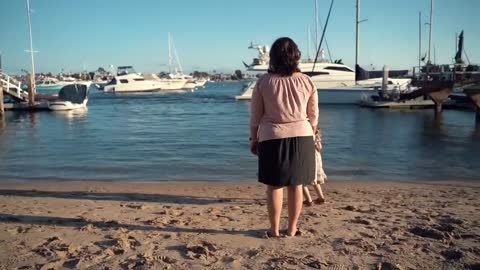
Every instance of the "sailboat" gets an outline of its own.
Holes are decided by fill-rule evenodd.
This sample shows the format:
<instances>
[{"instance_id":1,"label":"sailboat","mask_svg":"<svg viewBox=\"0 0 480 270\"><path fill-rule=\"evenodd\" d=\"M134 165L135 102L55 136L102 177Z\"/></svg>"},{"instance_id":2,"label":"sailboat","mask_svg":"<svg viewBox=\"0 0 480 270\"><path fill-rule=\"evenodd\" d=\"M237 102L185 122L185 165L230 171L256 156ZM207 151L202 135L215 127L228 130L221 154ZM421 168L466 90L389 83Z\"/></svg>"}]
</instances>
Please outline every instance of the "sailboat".
<instances>
[{"instance_id":1,"label":"sailboat","mask_svg":"<svg viewBox=\"0 0 480 270\"><path fill-rule=\"evenodd\" d=\"M175 47L173 47L176 57L176 61L179 67L180 73L177 68L173 68L172 46L172 39L170 33L168 33L168 39L169 61L169 73L161 78L154 74L145 75L145 77L151 80L155 80L162 85L162 90L178 90L183 89L186 83L187 83L187 79L183 76L183 72L177 56Z\"/></svg>"}]
</instances>

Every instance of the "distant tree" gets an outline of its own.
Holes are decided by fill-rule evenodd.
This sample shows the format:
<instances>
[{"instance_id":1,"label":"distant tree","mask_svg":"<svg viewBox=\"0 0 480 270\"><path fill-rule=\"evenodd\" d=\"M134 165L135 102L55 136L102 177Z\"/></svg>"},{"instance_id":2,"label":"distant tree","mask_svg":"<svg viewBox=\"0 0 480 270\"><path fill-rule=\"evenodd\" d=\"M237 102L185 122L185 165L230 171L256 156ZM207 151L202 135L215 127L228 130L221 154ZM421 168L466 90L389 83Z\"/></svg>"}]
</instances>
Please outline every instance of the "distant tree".
<instances>
[{"instance_id":1,"label":"distant tree","mask_svg":"<svg viewBox=\"0 0 480 270\"><path fill-rule=\"evenodd\" d=\"M166 76L167 74L167 73L162 71L162 72L159 73L159 77L161 77L161 78Z\"/></svg>"},{"instance_id":2,"label":"distant tree","mask_svg":"<svg viewBox=\"0 0 480 270\"><path fill-rule=\"evenodd\" d=\"M235 77L239 80L243 79L243 75L241 71L242 70L235 70Z\"/></svg>"},{"instance_id":3,"label":"distant tree","mask_svg":"<svg viewBox=\"0 0 480 270\"><path fill-rule=\"evenodd\" d=\"M97 70L97 73L102 74L102 75L107 73L107 72L103 67L99 67Z\"/></svg>"}]
</instances>

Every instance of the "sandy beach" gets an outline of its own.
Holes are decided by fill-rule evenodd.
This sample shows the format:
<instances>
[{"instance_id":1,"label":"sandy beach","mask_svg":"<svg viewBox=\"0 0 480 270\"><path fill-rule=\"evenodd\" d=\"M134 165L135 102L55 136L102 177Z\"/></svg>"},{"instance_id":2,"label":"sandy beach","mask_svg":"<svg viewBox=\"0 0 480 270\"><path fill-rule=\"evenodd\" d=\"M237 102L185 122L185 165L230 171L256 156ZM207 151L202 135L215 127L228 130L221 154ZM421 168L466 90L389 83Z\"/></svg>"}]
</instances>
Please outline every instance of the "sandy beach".
<instances>
[{"instance_id":1,"label":"sandy beach","mask_svg":"<svg viewBox=\"0 0 480 270\"><path fill-rule=\"evenodd\" d=\"M480 184L448 182L427 183L377 182L330 182L325 185L327 204L303 208L300 223L303 235L298 237L265 239L264 232L269 227L263 187L253 181L245 183L205 182L145 182L139 183L117 182L61 182L34 181L30 182L0 182L0 269L480 269ZM288 213L284 207L283 217ZM286 227L286 219L281 220Z\"/></svg>"}]
</instances>

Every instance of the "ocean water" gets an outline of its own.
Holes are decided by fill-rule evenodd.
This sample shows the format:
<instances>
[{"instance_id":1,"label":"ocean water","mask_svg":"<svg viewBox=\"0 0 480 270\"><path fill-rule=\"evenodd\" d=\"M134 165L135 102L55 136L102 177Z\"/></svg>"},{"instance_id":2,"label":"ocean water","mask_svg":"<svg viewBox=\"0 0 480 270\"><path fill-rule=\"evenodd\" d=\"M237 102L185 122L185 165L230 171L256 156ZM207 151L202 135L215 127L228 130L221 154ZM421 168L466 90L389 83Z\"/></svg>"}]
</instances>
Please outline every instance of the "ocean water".
<instances>
[{"instance_id":1,"label":"ocean water","mask_svg":"<svg viewBox=\"0 0 480 270\"><path fill-rule=\"evenodd\" d=\"M92 90L87 112L46 112L28 113L8 112L0 123L0 180L34 180L38 179L73 180L126 180L130 181L173 180L248 181L256 179L256 158L248 152L248 120L250 103L235 101L234 96L241 93L242 83L210 83L205 88L190 92L126 94L115 95ZM323 154L325 171L331 180L480 180L480 128L476 128L472 111L446 111L438 118L429 110L406 111L365 109L354 106L320 105L320 125L323 135Z\"/></svg>"}]
</instances>

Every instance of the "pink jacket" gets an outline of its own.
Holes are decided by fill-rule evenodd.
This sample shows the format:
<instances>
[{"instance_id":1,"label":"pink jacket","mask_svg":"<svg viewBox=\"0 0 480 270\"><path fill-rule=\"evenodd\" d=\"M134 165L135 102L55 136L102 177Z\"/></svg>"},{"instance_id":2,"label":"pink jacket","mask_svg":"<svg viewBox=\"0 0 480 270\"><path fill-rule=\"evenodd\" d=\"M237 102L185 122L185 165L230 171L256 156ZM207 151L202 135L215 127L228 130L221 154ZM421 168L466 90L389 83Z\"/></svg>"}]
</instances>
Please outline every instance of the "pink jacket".
<instances>
[{"instance_id":1,"label":"pink jacket","mask_svg":"<svg viewBox=\"0 0 480 270\"><path fill-rule=\"evenodd\" d=\"M304 136L313 136L314 132L311 126L317 126L318 122L318 96L316 88L314 84L309 77L301 73L295 73L288 77L284 77L274 74L269 73L264 75L258 79L252 97L250 127L258 127L258 141L260 142L268 140Z\"/></svg>"}]
</instances>

